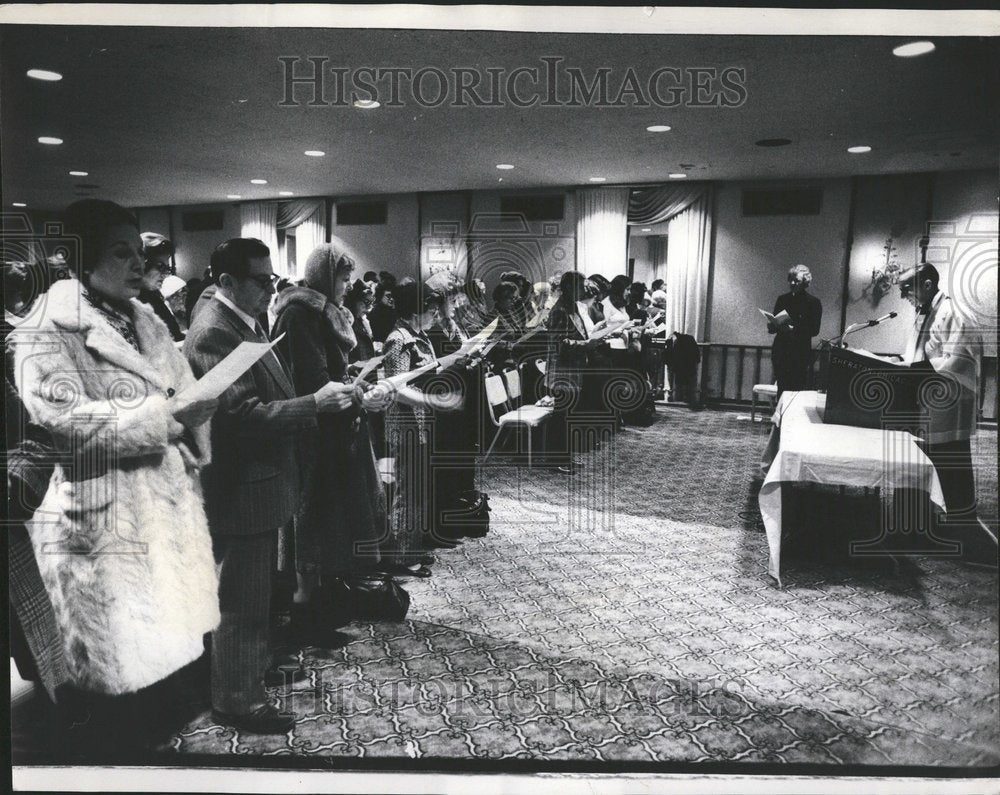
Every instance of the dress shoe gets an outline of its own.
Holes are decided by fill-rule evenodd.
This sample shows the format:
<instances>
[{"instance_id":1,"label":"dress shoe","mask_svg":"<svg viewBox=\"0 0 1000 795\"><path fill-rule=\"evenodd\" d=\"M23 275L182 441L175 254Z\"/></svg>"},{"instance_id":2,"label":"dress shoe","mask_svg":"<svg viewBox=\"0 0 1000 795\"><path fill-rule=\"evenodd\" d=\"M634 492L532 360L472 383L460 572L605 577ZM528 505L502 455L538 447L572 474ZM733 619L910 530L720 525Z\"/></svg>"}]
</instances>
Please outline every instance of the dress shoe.
<instances>
[{"instance_id":1,"label":"dress shoe","mask_svg":"<svg viewBox=\"0 0 1000 795\"><path fill-rule=\"evenodd\" d=\"M308 672L297 666L277 666L266 671L264 678L264 683L266 687L279 687L291 685L304 681L308 681Z\"/></svg>"},{"instance_id":2,"label":"dress shoe","mask_svg":"<svg viewBox=\"0 0 1000 795\"><path fill-rule=\"evenodd\" d=\"M427 578L431 576L431 570L424 565L420 565L414 568L402 564L384 563L381 566L381 571L394 577L408 577Z\"/></svg>"},{"instance_id":3,"label":"dress shoe","mask_svg":"<svg viewBox=\"0 0 1000 795\"><path fill-rule=\"evenodd\" d=\"M221 723L231 726L245 732L255 734L282 734L290 730L295 725L295 716L290 713L281 712L268 703L251 712L241 715L232 715L213 709L213 718Z\"/></svg>"}]
</instances>

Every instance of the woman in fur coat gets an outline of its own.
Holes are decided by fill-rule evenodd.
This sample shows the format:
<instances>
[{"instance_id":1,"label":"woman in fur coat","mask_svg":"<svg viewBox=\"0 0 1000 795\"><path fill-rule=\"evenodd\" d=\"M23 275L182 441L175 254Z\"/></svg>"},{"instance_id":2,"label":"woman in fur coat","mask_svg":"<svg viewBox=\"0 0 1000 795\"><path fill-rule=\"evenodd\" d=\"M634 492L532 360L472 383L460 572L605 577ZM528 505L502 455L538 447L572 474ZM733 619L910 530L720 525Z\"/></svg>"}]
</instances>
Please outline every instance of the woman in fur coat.
<instances>
[{"instance_id":1,"label":"woman in fur coat","mask_svg":"<svg viewBox=\"0 0 1000 795\"><path fill-rule=\"evenodd\" d=\"M198 476L210 453L208 421L215 403L182 403L177 396L196 380L161 319L137 299L143 278L142 246L135 217L111 202L84 200L66 209L64 232L81 242L72 264L80 278L55 282L14 334L16 385L31 419L50 434L59 457L43 500L28 525L38 565L60 627L72 682L81 690L110 695L132 693L157 683L203 655L203 636L219 623L216 573Z\"/></svg>"},{"instance_id":2,"label":"woman in fur coat","mask_svg":"<svg viewBox=\"0 0 1000 795\"><path fill-rule=\"evenodd\" d=\"M385 530L385 497L377 471L368 422L359 408L321 417L319 429L307 450L302 504L295 518L295 554L299 587L295 597L298 619L304 631L313 633L313 642L332 625L347 623L342 604L328 604L343 592L338 581L369 575L379 563L378 540ZM337 251L331 244L321 244L308 257L304 271L304 285L283 290L277 298L274 336L285 335L279 345L290 367L297 394L310 394L329 381L343 381L348 373L349 353L357 344L352 313L343 304L354 265L353 260ZM339 621L327 614L332 609Z\"/></svg>"}]
</instances>

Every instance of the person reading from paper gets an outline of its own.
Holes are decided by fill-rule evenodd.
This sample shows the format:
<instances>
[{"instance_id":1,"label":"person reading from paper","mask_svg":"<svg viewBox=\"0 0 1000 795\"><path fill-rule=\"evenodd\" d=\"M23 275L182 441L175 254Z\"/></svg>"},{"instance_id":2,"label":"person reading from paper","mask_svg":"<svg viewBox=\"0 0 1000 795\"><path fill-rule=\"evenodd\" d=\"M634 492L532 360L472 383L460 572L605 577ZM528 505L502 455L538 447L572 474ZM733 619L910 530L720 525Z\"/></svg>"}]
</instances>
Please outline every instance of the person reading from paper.
<instances>
[{"instance_id":1,"label":"person reading from paper","mask_svg":"<svg viewBox=\"0 0 1000 795\"><path fill-rule=\"evenodd\" d=\"M772 318L768 318L768 332L775 335L772 351L772 364L777 383L779 396L784 390L796 391L808 388L810 370L812 363L812 338L819 334L822 315L822 306L820 300L806 292L812 279L810 269L800 263L788 270L789 291L776 299Z\"/></svg>"},{"instance_id":2,"label":"person reading from paper","mask_svg":"<svg viewBox=\"0 0 1000 795\"><path fill-rule=\"evenodd\" d=\"M283 734L294 725L294 716L277 710L268 700L264 685L307 683L305 671L271 669L269 615L273 565L279 529L291 519L301 501L299 433L318 431L321 416L344 411L354 406L355 386L331 381L320 384L312 394L297 395L286 361L272 348L222 394L211 424L211 464L203 469L202 485L219 577L220 624L212 635L211 696L215 719L248 733ZM266 311L276 288L269 247L256 238L233 238L219 245L211 256L211 269L219 287L193 319L183 350L196 376L207 373L244 342L264 343L268 341L257 317Z\"/></svg>"},{"instance_id":3,"label":"person reading from paper","mask_svg":"<svg viewBox=\"0 0 1000 795\"><path fill-rule=\"evenodd\" d=\"M378 563L377 541L385 525L385 497L377 470L366 411L361 406L319 418L317 429L302 440L303 486L301 503L294 519L294 543L297 583L292 610L293 633L306 644L330 647L345 639L333 630L355 617L345 595L371 574ZM359 342L354 330L354 317L345 302L355 261L331 243L321 243L308 255L303 272L303 284L283 291L276 301L275 335L284 335L279 345L298 395L310 394L329 381L349 383L348 365L350 354Z\"/></svg>"},{"instance_id":4,"label":"person reading from paper","mask_svg":"<svg viewBox=\"0 0 1000 795\"><path fill-rule=\"evenodd\" d=\"M976 431L979 369L981 342L979 331L939 287L939 273L933 265L926 263L902 273L899 281L900 295L915 307L916 312L904 354L904 363L914 367L923 367L943 377L942 389L933 391L929 384L920 392L927 397L922 402L927 410L927 431L922 446L937 469L947 510L947 522L937 530L941 538L962 543L961 556L964 561L997 566L997 541L977 520L974 474L971 458L971 438Z\"/></svg>"},{"instance_id":5,"label":"person reading from paper","mask_svg":"<svg viewBox=\"0 0 1000 795\"><path fill-rule=\"evenodd\" d=\"M428 567L434 560L428 548L432 527L430 471L434 422L450 421L434 415L456 411L462 408L462 396L432 389L425 392L406 382L391 395L392 401L386 410L386 440L389 456L395 459L395 486L389 514L388 530L382 546L381 570L390 575L409 577L429 577L432 573ZM436 358L432 343L426 332L435 324L440 310L441 295L424 290L416 281L398 283L393 289L393 299L398 315L395 326L386 339L383 362L386 376L391 379L433 364Z\"/></svg>"}]
</instances>

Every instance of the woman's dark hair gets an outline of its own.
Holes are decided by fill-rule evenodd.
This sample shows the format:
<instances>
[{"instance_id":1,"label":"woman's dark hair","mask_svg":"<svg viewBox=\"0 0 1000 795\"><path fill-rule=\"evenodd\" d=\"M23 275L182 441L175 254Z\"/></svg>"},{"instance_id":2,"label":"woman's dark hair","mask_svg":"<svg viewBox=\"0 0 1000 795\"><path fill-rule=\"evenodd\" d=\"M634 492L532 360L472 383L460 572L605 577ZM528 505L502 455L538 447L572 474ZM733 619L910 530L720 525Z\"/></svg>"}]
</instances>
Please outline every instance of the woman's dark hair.
<instances>
[{"instance_id":1,"label":"woman's dark hair","mask_svg":"<svg viewBox=\"0 0 1000 795\"><path fill-rule=\"evenodd\" d=\"M494 302L507 298L513 298L519 295L519 286L511 281L504 280L497 284L492 293L492 298Z\"/></svg>"},{"instance_id":2,"label":"woman's dark hair","mask_svg":"<svg viewBox=\"0 0 1000 795\"><path fill-rule=\"evenodd\" d=\"M114 202L95 199L85 199L74 203L67 207L62 216L64 235L79 240L78 246L71 246L67 256L67 265L81 275L93 270L107 242L108 231L115 226L131 226L138 232L138 221L132 213Z\"/></svg>"},{"instance_id":3,"label":"woman's dark hair","mask_svg":"<svg viewBox=\"0 0 1000 795\"><path fill-rule=\"evenodd\" d=\"M378 276L375 271L371 270L364 272L363 281L368 282L378 282Z\"/></svg>"},{"instance_id":4,"label":"woman's dark hair","mask_svg":"<svg viewBox=\"0 0 1000 795\"><path fill-rule=\"evenodd\" d=\"M647 290L645 283L639 282L633 282L629 287L629 291L634 297L638 297L640 299L646 294Z\"/></svg>"},{"instance_id":5,"label":"woman's dark hair","mask_svg":"<svg viewBox=\"0 0 1000 795\"><path fill-rule=\"evenodd\" d=\"M575 303L583 298L584 292L585 277L579 271L567 271L562 276L559 283L560 295L558 301L565 307L575 309Z\"/></svg>"},{"instance_id":6,"label":"woman's dark hair","mask_svg":"<svg viewBox=\"0 0 1000 795\"><path fill-rule=\"evenodd\" d=\"M384 270L379 272L378 277L380 286L387 288L393 287L397 282L396 277L389 272Z\"/></svg>"},{"instance_id":7,"label":"woman's dark hair","mask_svg":"<svg viewBox=\"0 0 1000 795\"><path fill-rule=\"evenodd\" d=\"M425 291L420 284L415 281L408 281L392 287L391 292L397 314L401 317L410 317L425 311L433 306L441 304L441 295L432 291Z\"/></svg>"},{"instance_id":8,"label":"woman's dark hair","mask_svg":"<svg viewBox=\"0 0 1000 795\"><path fill-rule=\"evenodd\" d=\"M250 274L250 259L270 257L270 250L261 240L254 238L235 238L226 241L218 246L212 254L210 264L213 281L217 284L222 274L227 273L235 277L244 278Z\"/></svg>"},{"instance_id":9,"label":"woman's dark hair","mask_svg":"<svg viewBox=\"0 0 1000 795\"><path fill-rule=\"evenodd\" d=\"M622 275L618 275L613 278L609 284L608 289L608 293L616 297L624 299L625 293L628 289L631 283L631 281L628 276Z\"/></svg>"},{"instance_id":10,"label":"woman's dark hair","mask_svg":"<svg viewBox=\"0 0 1000 795\"><path fill-rule=\"evenodd\" d=\"M526 298L531 291L533 286L529 279L518 271L507 271L502 273L500 277L501 283L507 282L515 285L518 293L521 298Z\"/></svg>"},{"instance_id":11,"label":"woman's dark hair","mask_svg":"<svg viewBox=\"0 0 1000 795\"><path fill-rule=\"evenodd\" d=\"M664 279L655 279L651 284L650 291L654 292L661 289L664 283Z\"/></svg>"},{"instance_id":12,"label":"woman's dark hair","mask_svg":"<svg viewBox=\"0 0 1000 795\"><path fill-rule=\"evenodd\" d=\"M363 300L373 300L374 293L365 280L357 279L351 286L345 296L344 302L347 307L352 309L359 302Z\"/></svg>"}]
</instances>

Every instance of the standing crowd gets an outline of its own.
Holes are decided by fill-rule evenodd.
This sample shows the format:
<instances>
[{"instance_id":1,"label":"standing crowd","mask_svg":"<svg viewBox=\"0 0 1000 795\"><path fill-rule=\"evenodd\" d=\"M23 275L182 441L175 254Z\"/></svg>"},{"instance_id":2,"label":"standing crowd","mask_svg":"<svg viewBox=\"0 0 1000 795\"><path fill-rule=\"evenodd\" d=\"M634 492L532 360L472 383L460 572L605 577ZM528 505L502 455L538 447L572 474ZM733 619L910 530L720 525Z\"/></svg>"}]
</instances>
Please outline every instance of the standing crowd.
<instances>
[{"instance_id":1,"label":"standing crowd","mask_svg":"<svg viewBox=\"0 0 1000 795\"><path fill-rule=\"evenodd\" d=\"M171 272L172 243L154 232L141 234L135 216L112 202L85 199L65 210L64 233L80 241L55 276L47 265L5 267L6 414L13 635L19 669L42 684L64 726L75 725L79 737L135 748L155 715L183 702L175 697L182 681L205 681L215 719L250 733L285 733L295 720L268 700L268 686L293 690L314 686L293 655L303 646L337 647L349 639L339 630L355 619L402 619L409 603L399 580L430 576L436 551L487 534L490 499L476 488L476 463L482 444L485 375L516 370L523 375L525 401L551 408L543 463L568 471L582 464L578 454L601 444L624 423L648 424L662 371L664 293L620 276L611 280L568 272L536 285L515 270L502 274L487 310L484 283L436 275L423 283L370 272L358 279L356 262L330 243L309 254L300 282L277 279L268 247L257 239L233 238L215 248L205 278L186 283ZM215 400L190 399L189 387L246 341L277 343Z\"/></svg>"}]
</instances>

